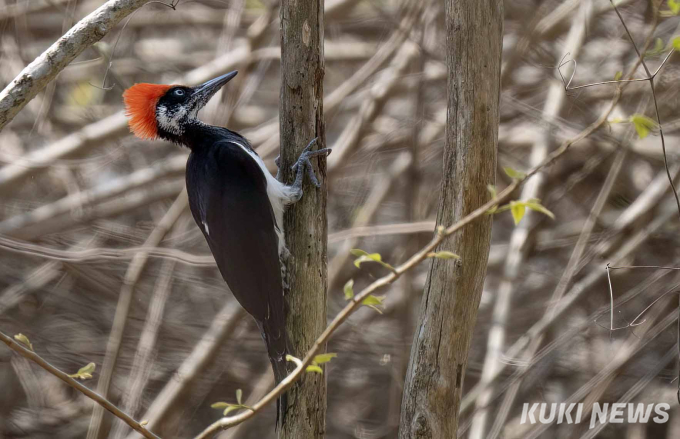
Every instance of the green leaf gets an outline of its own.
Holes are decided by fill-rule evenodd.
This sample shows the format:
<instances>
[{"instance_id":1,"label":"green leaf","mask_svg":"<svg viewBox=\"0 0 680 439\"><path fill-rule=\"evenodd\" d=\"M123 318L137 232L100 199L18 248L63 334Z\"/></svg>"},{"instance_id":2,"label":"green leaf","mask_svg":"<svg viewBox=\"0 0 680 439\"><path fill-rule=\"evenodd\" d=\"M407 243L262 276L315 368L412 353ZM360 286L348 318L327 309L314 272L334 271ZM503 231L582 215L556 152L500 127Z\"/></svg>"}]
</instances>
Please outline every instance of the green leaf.
<instances>
[{"instance_id":1,"label":"green leaf","mask_svg":"<svg viewBox=\"0 0 680 439\"><path fill-rule=\"evenodd\" d=\"M316 373L323 374L323 370L317 365L311 364L313 365L309 365L306 369L306 372L312 372Z\"/></svg>"},{"instance_id":2,"label":"green leaf","mask_svg":"<svg viewBox=\"0 0 680 439\"><path fill-rule=\"evenodd\" d=\"M618 71L615 73L614 80L616 81L620 80L622 78L623 74L623 72L622 71Z\"/></svg>"},{"instance_id":3,"label":"green leaf","mask_svg":"<svg viewBox=\"0 0 680 439\"><path fill-rule=\"evenodd\" d=\"M377 306L383 306L383 302L385 298L384 296L379 296L369 295L362 301L362 305L367 306L373 309L380 314L383 314L382 310Z\"/></svg>"},{"instance_id":4,"label":"green leaf","mask_svg":"<svg viewBox=\"0 0 680 439\"><path fill-rule=\"evenodd\" d=\"M236 405L230 405L230 406L226 408L223 412L223 416L227 416L231 411L237 410L242 407L240 407Z\"/></svg>"},{"instance_id":5,"label":"green leaf","mask_svg":"<svg viewBox=\"0 0 680 439\"><path fill-rule=\"evenodd\" d=\"M674 50L680 50L680 36L676 37L675 36L672 40L672 46Z\"/></svg>"},{"instance_id":6,"label":"green leaf","mask_svg":"<svg viewBox=\"0 0 680 439\"><path fill-rule=\"evenodd\" d=\"M237 402L240 406L242 403L241 401L242 397L242 391L241 389L237 389L236 392L236 396Z\"/></svg>"},{"instance_id":7,"label":"green leaf","mask_svg":"<svg viewBox=\"0 0 680 439\"><path fill-rule=\"evenodd\" d=\"M351 300L354 296L353 287L354 283L354 279L350 279L344 286L343 288L346 301L347 300Z\"/></svg>"},{"instance_id":8,"label":"green leaf","mask_svg":"<svg viewBox=\"0 0 680 439\"><path fill-rule=\"evenodd\" d=\"M524 203L516 201L512 201L510 204L510 208L512 216L514 220L515 225L518 225L524 216L526 211Z\"/></svg>"},{"instance_id":9,"label":"green leaf","mask_svg":"<svg viewBox=\"0 0 680 439\"><path fill-rule=\"evenodd\" d=\"M360 268L361 263L366 262L376 262L388 269L394 271L394 268L390 264L383 262L379 253L372 253L370 254L362 250L358 249L352 249L350 252L354 255L359 257L354 261L354 265L358 268Z\"/></svg>"},{"instance_id":10,"label":"green leaf","mask_svg":"<svg viewBox=\"0 0 680 439\"><path fill-rule=\"evenodd\" d=\"M525 206L530 209L544 214L554 220L555 219L555 215L541 204L539 199L532 199L526 202L525 201Z\"/></svg>"},{"instance_id":11,"label":"green leaf","mask_svg":"<svg viewBox=\"0 0 680 439\"><path fill-rule=\"evenodd\" d=\"M223 416L227 416L231 412L235 410L246 409L253 411L251 407L241 404L240 401L242 396L241 389L238 389L236 393L237 399L240 403L236 404L224 402L218 402L211 404L211 408L218 409L224 409Z\"/></svg>"},{"instance_id":12,"label":"green leaf","mask_svg":"<svg viewBox=\"0 0 680 439\"><path fill-rule=\"evenodd\" d=\"M446 259L444 260L453 259L460 259L460 256L452 252L448 251L441 251L437 252L432 252L427 254L427 257L431 258Z\"/></svg>"},{"instance_id":13,"label":"green leaf","mask_svg":"<svg viewBox=\"0 0 680 439\"><path fill-rule=\"evenodd\" d=\"M368 295L362 302L363 305L382 305L384 300L384 296L380 296Z\"/></svg>"},{"instance_id":14,"label":"green leaf","mask_svg":"<svg viewBox=\"0 0 680 439\"><path fill-rule=\"evenodd\" d=\"M21 343L27 348L32 351L33 351L33 347L30 341L27 336L26 336L21 333L14 335L14 339Z\"/></svg>"},{"instance_id":15,"label":"green leaf","mask_svg":"<svg viewBox=\"0 0 680 439\"><path fill-rule=\"evenodd\" d=\"M365 251L360 249L351 249L350 252L353 255L358 257L367 255L369 254Z\"/></svg>"},{"instance_id":16,"label":"green leaf","mask_svg":"<svg viewBox=\"0 0 680 439\"><path fill-rule=\"evenodd\" d=\"M355 260L354 265L358 268L360 268L360 264L364 262L371 262L371 261L380 263L381 261L382 263L381 256L379 253L372 253L374 254L369 254L360 256L360 257Z\"/></svg>"},{"instance_id":17,"label":"green leaf","mask_svg":"<svg viewBox=\"0 0 680 439\"><path fill-rule=\"evenodd\" d=\"M680 12L680 1L676 0L667 0L667 4L670 10L674 15L678 15Z\"/></svg>"},{"instance_id":18,"label":"green leaf","mask_svg":"<svg viewBox=\"0 0 680 439\"><path fill-rule=\"evenodd\" d=\"M630 122L633 123L640 139L643 139L649 135L650 131L656 128L657 126L656 122L650 118L641 114L635 114L630 117Z\"/></svg>"},{"instance_id":19,"label":"green leaf","mask_svg":"<svg viewBox=\"0 0 680 439\"><path fill-rule=\"evenodd\" d=\"M77 373L69 375L69 377L77 379L85 380L86 379L91 379L96 368L96 364L92 362L79 369Z\"/></svg>"},{"instance_id":20,"label":"green leaf","mask_svg":"<svg viewBox=\"0 0 680 439\"><path fill-rule=\"evenodd\" d=\"M525 178L526 174L522 172L514 170L513 168L509 167L504 167L503 169L508 176L514 179L516 179L520 180Z\"/></svg>"},{"instance_id":21,"label":"green leaf","mask_svg":"<svg viewBox=\"0 0 680 439\"><path fill-rule=\"evenodd\" d=\"M306 368L306 372L311 372L316 373L323 374L323 371L319 365L326 363L331 361L331 359L337 357L337 353L326 353L324 354L316 355L313 360L311 365Z\"/></svg>"},{"instance_id":22,"label":"green leaf","mask_svg":"<svg viewBox=\"0 0 680 439\"><path fill-rule=\"evenodd\" d=\"M324 354L316 355L313 360L313 364L322 364L332 361L330 360L337 357L337 353L326 353Z\"/></svg>"}]
</instances>

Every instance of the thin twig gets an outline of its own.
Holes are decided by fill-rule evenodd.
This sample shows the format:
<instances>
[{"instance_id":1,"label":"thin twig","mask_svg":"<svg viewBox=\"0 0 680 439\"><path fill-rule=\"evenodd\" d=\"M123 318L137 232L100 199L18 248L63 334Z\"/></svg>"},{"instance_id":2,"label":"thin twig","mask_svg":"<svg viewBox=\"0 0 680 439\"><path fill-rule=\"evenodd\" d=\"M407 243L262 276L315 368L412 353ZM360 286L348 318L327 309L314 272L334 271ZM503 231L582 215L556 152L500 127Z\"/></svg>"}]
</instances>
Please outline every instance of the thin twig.
<instances>
[{"instance_id":1,"label":"thin twig","mask_svg":"<svg viewBox=\"0 0 680 439\"><path fill-rule=\"evenodd\" d=\"M67 384L80 392L123 421L136 431L146 438L151 439L161 439L148 430L142 425L105 398L96 392L83 385L45 360L39 355L23 346L21 343L17 343L14 339L0 332L0 340L17 353L27 359L35 363L51 374L63 381Z\"/></svg>"},{"instance_id":2,"label":"thin twig","mask_svg":"<svg viewBox=\"0 0 680 439\"><path fill-rule=\"evenodd\" d=\"M148 2L150 0L111 0L106 3L84 18L49 48L26 67L0 94L0 131L11 121L26 104L30 101L72 61L86 49L101 39L109 32L124 18Z\"/></svg>"},{"instance_id":3,"label":"thin twig","mask_svg":"<svg viewBox=\"0 0 680 439\"><path fill-rule=\"evenodd\" d=\"M176 273L175 269L176 261L167 259L163 264L155 284L144 325L138 343L126 388L121 400L121 405L123 409L135 415L140 407L143 394L154 366L153 355L157 343L166 305L171 292ZM117 422L112 429L109 437L116 439L124 437L127 431L124 424ZM170 238L180 235L192 221L186 216L175 226Z\"/></svg>"},{"instance_id":4,"label":"thin twig","mask_svg":"<svg viewBox=\"0 0 680 439\"><path fill-rule=\"evenodd\" d=\"M187 265L199 267L210 267L216 265L212 255L194 255L177 249L143 246L124 249L98 248L79 250L60 250L0 236L0 248L15 253L57 261L70 262L91 263L99 261L117 261L134 259L137 254L144 253L151 257L174 260Z\"/></svg>"},{"instance_id":5,"label":"thin twig","mask_svg":"<svg viewBox=\"0 0 680 439\"><path fill-rule=\"evenodd\" d=\"M123 334L127 325L127 319L137 284L147 264L149 258L147 253L141 252L136 254L128 267L124 277L106 349L106 353L97 387L98 392L105 396L107 395L119 354L121 349ZM144 243L144 247L154 247L159 245L162 240L173 227L188 207L188 199L186 190L180 194L149 235ZM88 431L88 438L94 439L98 437L104 412L95 406Z\"/></svg>"},{"instance_id":6,"label":"thin twig","mask_svg":"<svg viewBox=\"0 0 680 439\"><path fill-rule=\"evenodd\" d=\"M220 349L226 342L230 335L235 333L237 327L246 315L245 311L233 301L228 301L216 315L206 332L195 345L190 355L185 359L177 370L167 382L141 419L149 419L148 429L154 429L162 425L167 415L179 400L201 375ZM127 439L133 439L137 437L136 432L127 436Z\"/></svg>"}]
</instances>

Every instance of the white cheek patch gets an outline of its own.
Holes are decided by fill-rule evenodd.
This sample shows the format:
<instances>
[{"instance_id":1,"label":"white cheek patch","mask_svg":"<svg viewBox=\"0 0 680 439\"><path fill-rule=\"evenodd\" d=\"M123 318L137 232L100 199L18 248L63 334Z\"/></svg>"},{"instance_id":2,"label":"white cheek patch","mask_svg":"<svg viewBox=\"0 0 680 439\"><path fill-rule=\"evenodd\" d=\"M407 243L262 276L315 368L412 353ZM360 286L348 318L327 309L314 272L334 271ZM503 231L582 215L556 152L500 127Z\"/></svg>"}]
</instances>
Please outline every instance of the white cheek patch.
<instances>
[{"instance_id":1,"label":"white cheek patch","mask_svg":"<svg viewBox=\"0 0 680 439\"><path fill-rule=\"evenodd\" d=\"M183 131L181 121L187 116L187 109L183 106L178 107L177 111L171 114L168 112L168 108L164 106L159 106L156 113L158 124L164 130L176 135L181 135Z\"/></svg>"},{"instance_id":2,"label":"white cheek patch","mask_svg":"<svg viewBox=\"0 0 680 439\"><path fill-rule=\"evenodd\" d=\"M189 117L192 119L197 119L200 108L199 106L195 106L193 110L189 113Z\"/></svg>"}]
</instances>

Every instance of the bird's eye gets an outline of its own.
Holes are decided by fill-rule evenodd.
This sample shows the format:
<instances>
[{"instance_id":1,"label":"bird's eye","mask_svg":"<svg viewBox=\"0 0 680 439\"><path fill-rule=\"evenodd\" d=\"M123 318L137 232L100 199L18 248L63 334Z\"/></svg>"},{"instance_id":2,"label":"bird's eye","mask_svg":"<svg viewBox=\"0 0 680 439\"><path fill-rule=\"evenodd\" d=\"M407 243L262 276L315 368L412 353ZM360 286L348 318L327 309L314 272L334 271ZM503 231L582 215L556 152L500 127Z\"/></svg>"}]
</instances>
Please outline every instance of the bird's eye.
<instances>
[{"instance_id":1,"label":"bird's eye","mask_svg":"<svg viewBox=\"0 0 680 439\"><path fill-rule=\"evenodd\" d=\"M178 96L183 96L185 95L185 91L181 89L176 89L174 92L175 95Z\"/></svg>"}]
</instances>

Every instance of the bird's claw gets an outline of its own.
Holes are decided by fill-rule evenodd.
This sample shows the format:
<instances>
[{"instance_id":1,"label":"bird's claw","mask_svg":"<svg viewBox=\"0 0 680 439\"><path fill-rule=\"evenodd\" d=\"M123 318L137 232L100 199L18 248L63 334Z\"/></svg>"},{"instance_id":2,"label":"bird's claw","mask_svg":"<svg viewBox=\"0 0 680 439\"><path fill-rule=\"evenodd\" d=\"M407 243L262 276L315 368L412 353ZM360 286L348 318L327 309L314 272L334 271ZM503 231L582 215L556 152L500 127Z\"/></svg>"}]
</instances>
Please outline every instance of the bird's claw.
<instances>
[{"instance_id":1,"label":"bird's claw","mask_svg":"<svg viewBox=\"0 0 680 439\"><path fill-rule=\"evenodd\" d=\"M292 171L298 173L302 172L301 169L306 169L308 175L311 181L317 188L321 186L314 172L310 159L319 156L327 156L333 151L329 148L325 148L311 152L311 149L317 141L318 138L314 138L304 149L296 162L291 168Z\"/></svg>"}]
</instances>

